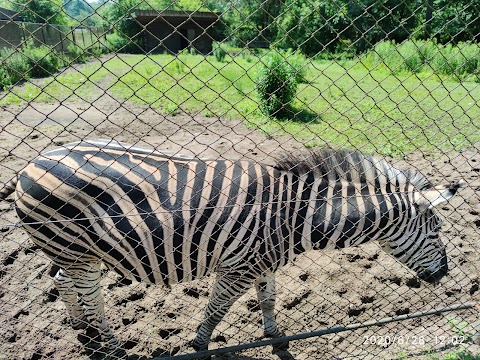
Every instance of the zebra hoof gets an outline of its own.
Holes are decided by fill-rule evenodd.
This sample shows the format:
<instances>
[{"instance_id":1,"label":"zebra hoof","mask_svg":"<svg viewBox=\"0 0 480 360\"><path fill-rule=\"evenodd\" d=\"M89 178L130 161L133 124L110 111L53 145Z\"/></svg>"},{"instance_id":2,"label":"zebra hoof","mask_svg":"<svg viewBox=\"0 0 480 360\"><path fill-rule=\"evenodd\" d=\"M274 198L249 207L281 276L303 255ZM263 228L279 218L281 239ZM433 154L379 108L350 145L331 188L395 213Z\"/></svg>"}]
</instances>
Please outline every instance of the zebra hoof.
<instances>
[{"instance_id":1,"label":"zebra hoof","mask_svg":"<svg viewBox=\"0 0 480 360\"><path fill-rule=\"evenodd\" d=\"M200 345L194 340L192 341L191 341L189 345L196 351L204 351L208 350L208 345Z\"/></svg>"},{"instance_id":2,"label":"zebra hoof","mask_svg":"<svg viewBox=\"0 0 480 360\"><path fill-rule=\"evenodd\" d=\"M281 351L287 351L289 348L289 343L288 341L286 342L275 344L273 345L272 354L274 354Z\"/></svg>"},{"instance_id":3,"label":"zebra hoof","mask_svg":"<svg viewBox=\"0 0 480 360\"><path fill-rule=\"evenodd\" d=\"M90 324L87 320L86 316L83 314L82 316L78 317L70 317L69 322L70 326L75 330L86 329L88 328Z\"/></svg>"},{"instance_id":4,"label":"zebra hoof","mask_svg":"<svg viewBox=\"0 0 480 360\"><path fill-rule=\"evenodd\" d=\"M272 354L274 354L279 351L287 351L289 348L289 343L290 342L286 341L284 342L283 342L275 344L272 345L273 349L272 350ZM282 331L274 335L266 334L265 335L266 337L273 338L279 338L284 337L287 335Z\"/></svg>"},{"instance_id":5,"label":"zebra hoof","mask_svg":"<svg viewBox=\"0 0 480 360\"><path fill-rule=\"evenodd\" d=\"M200 345L195 342L195 340L193 340L190 344L190 345L194 350L198 352L201 351L207 351L208 349L208 345ZM197 358L200 360L212 360L212 358L209 354L209 356L201 357Z\"/></svg>"},{"instance_id":6,"label":"zebra hoof","mask_svg":"<svg viewBox=\"0 0 480 360\"><path fill-rule=\"evenodd\" d=\"M89 326L86 329L85 334L79 334L77 338L82 343L84 347L87 352L94 353L98 351L102 348L101 337L100 333L99 332L96 328Z\"/></svg>"}]
</instances>

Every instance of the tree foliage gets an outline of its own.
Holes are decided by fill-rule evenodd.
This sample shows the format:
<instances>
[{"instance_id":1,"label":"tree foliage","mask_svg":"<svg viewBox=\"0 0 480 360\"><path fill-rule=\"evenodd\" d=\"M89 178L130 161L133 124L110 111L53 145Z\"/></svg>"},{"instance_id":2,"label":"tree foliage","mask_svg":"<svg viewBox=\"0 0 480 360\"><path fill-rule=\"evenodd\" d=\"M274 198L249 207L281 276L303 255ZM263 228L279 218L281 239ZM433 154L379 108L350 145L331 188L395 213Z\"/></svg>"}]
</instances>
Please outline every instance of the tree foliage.
<instances>
[{"instance_id":1,"label":"tree foliage","mask_svg":"<svg viewBox=\"0 0 480 360\"><path fill-rule=\"evenodd\" d=\"M143 47L145 38L143 30L144 30L143 26L135 19L134 14L135 10L140 8L145 3L141 0L116 0L108 9L107 20L116 33L121 37L127 40L131 43L131 47L125 50L132 52L140 52Z\"/></svg>"},{"instance_id":2,"label":"tree foliage","mask_svg":"<svg viewBox=\"0 0 480 360\"><path fill-rule=\"evenodd\" d=\"M231 6L226 5L223 9L227 9L224 19L229 27L227 36L235 43L241 47L253 41L272 41L277 35L278 26L275 23L280 15L281 10L283 6L281 1L273 0L243 0L234 2Z\"/></svg>"},{"instance_id":3,"label":"tree foliage","mask_svg":"<svg viewBox=\"0 0 480 360\"><path fill-rule=\"evenodd\" d=\"M343 36L352 41L354 48L358 51L363 51L373 47L379 41L387 39L394 40L398 43L404 41L414 32L418 25L417 9L418 5L418 0L388 0L384 1L374 0L358 0L354 1L345 1L345 3L348 19L348 23Z\"/></svg>"},{"instance_id":4,"label":"tree foliage","mask_svg":"<svg viewBox=\"0 0 480 360\"><path fill-rule=\"evenodd\" d=\"M287 0L286 5L287 11L284 11L278 20L278 28L279 26L277 45L283 48L299 49L307 55L312 56L325 49L334 50L339 38L339 34L346 25L345 8L341 3L334 1L307 1Z\"/></svg>"},{"instance_id":5,"label":"tree foliage","mask_svg":"<svg viewBox=\"0 0 480 360\"><path fill-rule=\"evenodd\" d=\"M104 23L104 19L99 15L98 8L104 3L96 2L88 2L85 0L64 0L64 10L72 20L79 24L84 26L95 27L101 27Z\"/></svg>"},{"instance_id":6,"label":"tree foliage","mask_svg":"<svg viewBox=\"0 0 480 360\"><path fill-rule=\"evenodd\" d=\"M238 0L229 2L219 1L225 13L222 19L227 23L229 39L243 46L254 40L266 40L277 47L284 48L300 49L309 56L313 56L323 51L334 51L347 43L354 52L361 52L369 49L379 42L385 40L392 40L399 43L409 38L420 38L431 35L442 43L477 40L480 38L480 0L400 0L286 0L282 1L258 0Z\"/></svg>"},{"instance_id":7,"label":"tree foliage","mask_svg":"<svg viewBox=\"0 0 480 360\"><path fill-rule=\"evenodd\" d=\"M38 23L66 24L68 20L66 13L62 10L63 0L17 0L13 5L13 9L19 12L24 21Z\"/></svg>"},{"instance_id":8,"label":"tree foliage","mask_svg":"<svg viewBox=\"0 0 480 360\"><path fill-rule=\"evenodd\" d=\"M480 0L459 0L455 1L447 0L435 0L433 3L433 10L431 28L431 34L438 40L443 43L450 42L457 43L461 41L465 41L480 40Z\"/></svg>"}]
</instances>

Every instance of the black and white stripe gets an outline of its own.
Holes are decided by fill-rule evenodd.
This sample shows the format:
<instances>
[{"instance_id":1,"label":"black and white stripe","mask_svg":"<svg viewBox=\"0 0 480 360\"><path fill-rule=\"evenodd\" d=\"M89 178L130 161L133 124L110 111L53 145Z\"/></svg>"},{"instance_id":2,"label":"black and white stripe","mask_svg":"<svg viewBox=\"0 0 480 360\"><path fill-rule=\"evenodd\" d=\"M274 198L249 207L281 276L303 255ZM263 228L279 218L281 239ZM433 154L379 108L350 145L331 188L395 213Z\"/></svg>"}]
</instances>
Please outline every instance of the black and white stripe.
<instances>
[{"instance_id":1,"label":"black and white stripe","mask_svg":"<svg viewBox=\"0 0 480 360\"><path fill-rule=\"evenodd\" d=\"M69 144L40 155L18 174L16 189L16 209L22 223L34 241L61 269L54 279L75 327L86 321L97 327L110 349L117 349L118 343L105 320L101 293L98 285L101 262L126 278L166 285L190 281L216 271L217 278L205 316L193 345L197 349L206 349L212 332L234 301L255 284L263 313L265 333L270 336L280 336L274 317L275 289L273 273L299 254L312 249L341 248L358 245L369 240L378 240L383 248L428 281L437 281L447 272L445 248L438 238L440 222L432 207L453 196L459 185L433 188L421 174L396 169L384 161L354 152L312 152L301 158L290 157L273 167L250 161L208 160L178 156L112 141L95 140ZM7 196L15 188L13 181L0 192L1 197Z\"/></svg>"}]
</instances>

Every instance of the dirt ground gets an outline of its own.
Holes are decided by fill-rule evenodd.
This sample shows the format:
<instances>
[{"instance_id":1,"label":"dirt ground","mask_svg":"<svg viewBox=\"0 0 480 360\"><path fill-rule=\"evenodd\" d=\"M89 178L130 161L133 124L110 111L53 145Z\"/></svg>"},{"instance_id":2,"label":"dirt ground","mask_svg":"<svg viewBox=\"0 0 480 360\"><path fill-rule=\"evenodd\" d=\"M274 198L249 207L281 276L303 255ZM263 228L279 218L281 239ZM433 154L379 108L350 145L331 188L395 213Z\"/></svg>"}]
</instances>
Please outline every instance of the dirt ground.
<instances>
[{"instance_id":1,"label":"dirt ground","mask_svg":"<svg viewBox=\"0 0 480 360\"><path fill-rule=\"evenodd\" d=\"M416 279L412 273L387 255L374 243L355 249L307 253L277 273L278 298L277 302L278 322L288 335L310 332L321 329L429 310L479 300L480 272L480 222L478 214L480 210L480 155L478 145L467 152L427 155L413 154L404 159L390 159L397 167L414 168L424 173L435 184L447 183L463 178L469 185L449 203L440 208L439 212L444 220L443 238L448 248L450 274L436 286L428 285ZM271 163L280 153L301 151L303 146L291 136L270 137L237 121L182 114L166 117L149 108L119 102L105 94L93 103L33 104L26 106L5 106L0 113L0 182L5 182L41 151L79 139L108 138L202 157L247 158ZM87 354L78 339L81 333L67 326L64 305L59 301L50 276L50 262L27 238L24 230L10 226L16 222L11 202L0 202L0 359L95 359L99 356ZM137 283L122 285L113 273L106 273L103 281L108 319L119 338L124 342L131 359L144 359L193 352L188 343L192 340L203 313L213 277L169 289ZM307 359L375 359L427 358L431 354L443 354L464 349L480 355L480 348L469 339L478 318L478 310L469 309L292 342L288 353L281 354L282 358ZM257 341L262 337L261 314L253 291L249 291L234 306L215 331L210 349ZM230 354L229 359L279 359L268 346Z\"/></svg>"}]
</instances>

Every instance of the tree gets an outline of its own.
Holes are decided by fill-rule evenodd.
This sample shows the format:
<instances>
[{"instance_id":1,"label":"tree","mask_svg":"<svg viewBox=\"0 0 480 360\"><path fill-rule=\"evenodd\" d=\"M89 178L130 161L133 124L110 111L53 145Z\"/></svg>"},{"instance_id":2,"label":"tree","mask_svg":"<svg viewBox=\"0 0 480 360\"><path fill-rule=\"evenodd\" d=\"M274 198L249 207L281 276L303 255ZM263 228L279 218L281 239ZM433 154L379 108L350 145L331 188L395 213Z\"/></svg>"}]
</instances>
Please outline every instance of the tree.
<instances>
[{"instance_id":1,"label":"tree","mask_svg":"<svg viewBox=\"0 0 480 360\"><path fill-rule=\"evenodd\" d=\"M455 1L447 0L433 0L433 10L430 35L434 37L439 41L443 43L450 42L457 43L460 41L471 41L480 40L480 21L479 17L480 11L480 0L459 0Z\"/></svg>"},{"instance_id":2,"label":"tree","mask_svg":"<svg viewBox=\"0 0 480 360\"><path fill-rule=\"evenodd\" d=\"M38 23L67 24L68 20L66 13L62 10L63 0L18 0L14 4L14 10L18 11L22 17L24 21Z\"/></svg>"},{"instance_id":3,"label":"tree","mask_svg":"<svg viewBox=\"0 0 480 360\"><path fill-rule=\"evenodd\" d=\"M227 12L224 17L224 19L229 29L229 38L239 45L244 46L252 41L264 41L271 42L276 38L277 32L277 27L275 23L283 7L283 2L276 0L238 0L230 4L227 8Z\"/></svg>"},{"instance_id":4,"label":"tree","mask_svg":"<svg viewBox=\"0 0 480 360\"><path fill-rule=\"evenodd\" d=\"M89 3L84 0L64 0L64 8L66 12L71 18L76 20L79 23L84 26L99 27L103 25L103 20L100 15L96 12L98 6L103 4Z\"/></svg>"},{"instance_id":5,"label":"tree","mask_svg":"<svg viewBox=\"0 0 480 360\"><path fill-rule=\"evenodd\" d=\"M334 1L288 0L285 5L285 10L278 20L278 46L284 48L299 49L305 54L309 56L313 56L324 50L334 50L339 41L341 32L346 27L345 8L342 2Z\"/></svg>"},{"instance_id":6,"label":"tree","mask_svg":"<svg viewBox=\"0 0 480 360\"><path fill-rule=\"evenodd\" d=\"M389 39L394 40L399 43L407 39L414 31L418 24L418 18L416 14L419 5L418 0L402 0L404 1L392 0L381 1L375 0L358 0L354 1L345 1L347 11L349 26L345 29L344 36L351 40L354 46L357 51L363 51L373 47L378 42L385 39Z\"/></svg>"},{"instance_id":7,"label":"tree","mask_svg":"<svg viewBox=\"0 0 480 360\"><path fill-rule=\"evenodd\" d=\"M117 34L131 42L133 46L127 50L129 51L134 52L139 52L143 47L145 38L142 25L133 16L136 9L140 8L142 4L142 0L115 0L109 8L107 16L109 22Z\"/></svg>"}]
</instances>

